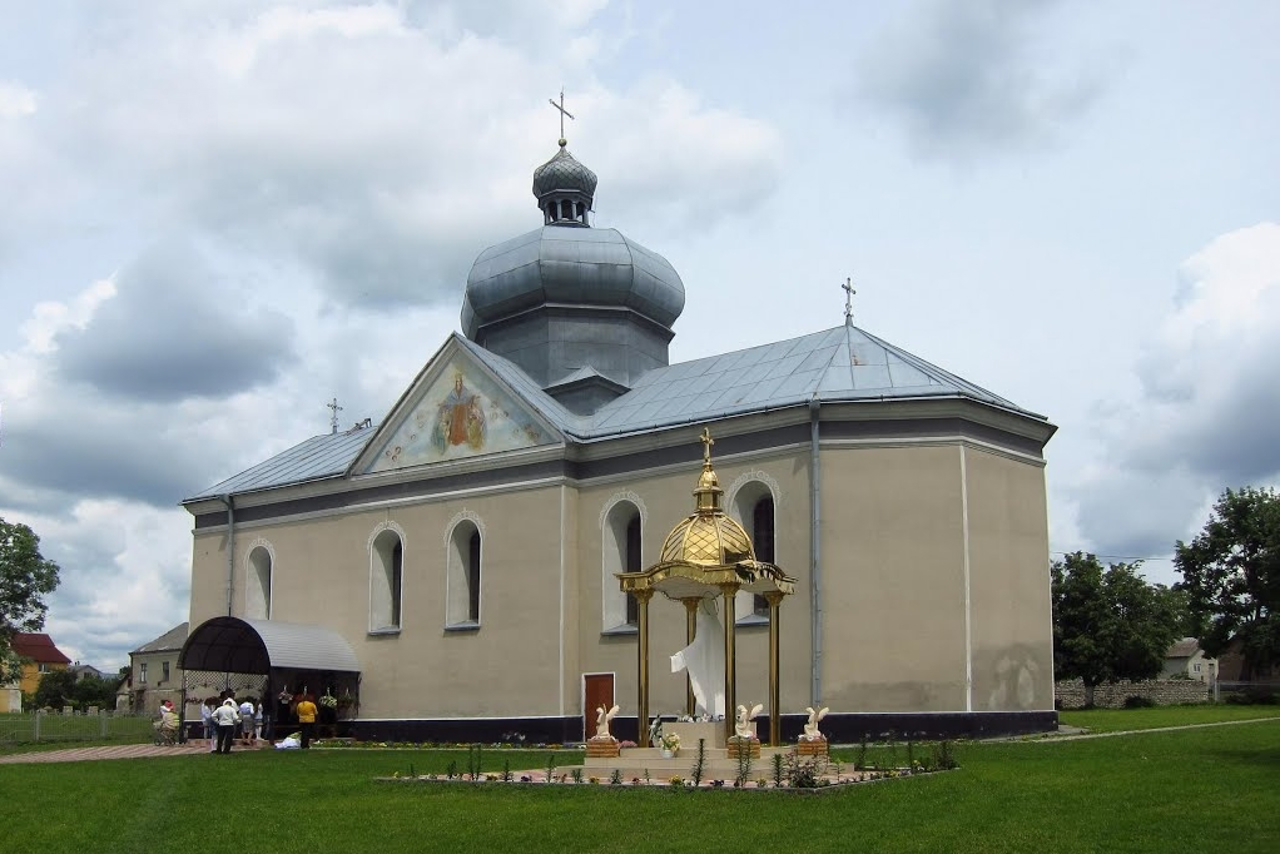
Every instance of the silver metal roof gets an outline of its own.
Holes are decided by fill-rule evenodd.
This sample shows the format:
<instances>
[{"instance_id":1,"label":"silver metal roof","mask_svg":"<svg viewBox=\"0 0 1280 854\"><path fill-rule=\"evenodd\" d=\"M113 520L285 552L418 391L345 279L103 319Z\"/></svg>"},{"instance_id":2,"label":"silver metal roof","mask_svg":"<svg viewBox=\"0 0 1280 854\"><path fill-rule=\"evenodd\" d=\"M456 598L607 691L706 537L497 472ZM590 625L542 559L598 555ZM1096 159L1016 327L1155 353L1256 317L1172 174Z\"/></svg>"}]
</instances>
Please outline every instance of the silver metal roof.
<instances>
[{"instance_id":1,"label":"silver metal roof","mask_svg":"<svg viewBox=\"0 0 1280 854\"><path fill-rule=\"evenodd\" d=\"M575 415L553 398L515 364L454 333L452 340L482 363L571 441L588 442L637 432L805 404L814 399L826 403L933 398L969 399L1040 421L1045 418L853 326L841 326L800 337L672 365L645 373L631 390L589 415ZM185 502L342 476L377 430L368 428L350 433L317 436L192 497Z\"/></svg>"},{"instance_id":2,"label":"silver metal roof","mask_svg":"<svg viewBox=\"0 0 1280 854\"><path fill-rule=\"evenodd\" d=\"M673 365L647 372L630 392L605 405L593 415L589 439L797 405L807 405L813 398L823 403L939 397L967 398L1041 420L1044 418L1011 402L853 326L842 326L800 337Z\"/></svg>"},{"instance_id":3,"label":"silver metal roof","mask_svg":"<svg viewBox=\"0 0 1280 854\"><path fill-rule=\"evenodd\" d=\"M180 666L184 669L244 673L267 673L274 668L360 672L360 666L354 652L345 639L330 629L319 626L224 616L210 619L193 630L181 651Z\"/></svg>"},{"instance_id":4,"label":"silver metal roof","mask_svg":"<svg viewBox=\"0 0 1280 854\"><path fill-rule=\"evenodd\" d=\"M236 475L184 499L183 503L198 500L245 493L287 484L297 484L341 474L369 440L377 433L376 429L365 428L345 432L315 436Z\"/></svg>"}]
</instances>

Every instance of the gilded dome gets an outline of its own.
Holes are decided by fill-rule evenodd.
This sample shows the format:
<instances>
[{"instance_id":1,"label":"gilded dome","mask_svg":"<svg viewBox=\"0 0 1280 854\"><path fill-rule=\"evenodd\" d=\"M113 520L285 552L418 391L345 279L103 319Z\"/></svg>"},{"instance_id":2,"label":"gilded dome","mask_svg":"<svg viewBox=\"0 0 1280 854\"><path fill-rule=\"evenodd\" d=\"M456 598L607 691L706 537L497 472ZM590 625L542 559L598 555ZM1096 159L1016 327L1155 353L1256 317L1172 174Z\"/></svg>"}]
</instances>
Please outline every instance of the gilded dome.
<instances>
[{"instance_id":1,"label":"gilded dome","mask_svg":"<svg viewBox=\"0 0 1280 854\"><path fill-rule=\"evenodd\" d=\"M681 522L669 533L662 547L660 562L681 562L709 566L722 566L734 564L746 560L755 560L755 553L750 538L740 524L721 511L716 513L700 512L692 515Z\"/></svg>"}]
</instances>

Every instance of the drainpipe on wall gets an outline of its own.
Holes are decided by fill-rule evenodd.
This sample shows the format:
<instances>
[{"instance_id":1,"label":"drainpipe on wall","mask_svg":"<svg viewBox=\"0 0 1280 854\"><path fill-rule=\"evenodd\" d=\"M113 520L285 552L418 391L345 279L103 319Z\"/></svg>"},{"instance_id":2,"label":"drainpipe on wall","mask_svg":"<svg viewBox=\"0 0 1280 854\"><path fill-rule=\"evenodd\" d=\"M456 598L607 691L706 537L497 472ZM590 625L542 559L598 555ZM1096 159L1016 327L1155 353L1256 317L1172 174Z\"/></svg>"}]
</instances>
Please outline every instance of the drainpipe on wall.
<instances>
[{"instance_id":1,"label":"drainpipe on wall","mask_svg":"<svg viewBox=\"0 0 1280 854\"><path fill-rule=\"evenodd\" d=\"M233 500L232 495L228 494L219 498L227 506L227 523L228 527L227 542L228 561L227 566L226 597L226 616L232 616L233 587L235 539L235 522Z\"/></svg>"},{"instance_id":2,"label":"drainpipe on wall","mask_svg":"<svg viewBox=\"0 0 1280 854\"><path fill-rule=\"evenodd\" d=\"M820 569L820 486L819 441L820 403L816 395L809 402L811 434L811 474L810 493L811 511L810 544L811 563L810 569L811 639L812 656L811 673L811 702L814 708L818 708L822 701L822 686L821 681L823 625L822 591Z\"/></svg>"}]
</instances>

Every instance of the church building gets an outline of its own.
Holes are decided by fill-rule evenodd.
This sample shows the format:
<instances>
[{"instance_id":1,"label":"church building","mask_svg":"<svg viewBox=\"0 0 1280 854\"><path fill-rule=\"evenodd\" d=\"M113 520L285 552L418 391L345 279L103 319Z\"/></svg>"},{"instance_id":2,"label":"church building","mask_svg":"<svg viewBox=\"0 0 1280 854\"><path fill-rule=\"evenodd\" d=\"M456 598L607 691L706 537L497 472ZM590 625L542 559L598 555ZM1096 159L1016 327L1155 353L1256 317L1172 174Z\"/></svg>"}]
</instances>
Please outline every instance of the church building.
<instances>
[{"instance_id":1,"label":"church building","mask_svg":"<svg viewBox=\"0 0 1280 854\"><path fill-rule=\"evenodd\" d=\"M379 423L314 437L182 502L194 519L190 635L181 654L189 705L238 675L244 691L282 701L303 691L322 697L357 738L494 741L517 733L531 741L576 742L593 735L597 707L619 705L613 733L635 739L640 702L639 636L644 622L654 660L645 677L648 715L685 713L689 685L667 665L692 633L692 611L658 593L642 608L619 580L659 564L668 535L695 511L695 490L710 496L749 538L755 559L786 574L789 593L770 617L770 598L731 584L718 606L736 652L738 703L771 703L770 641L776 637L776 711L783 740L796 738L810 706L830 708L822 729L838 742L888 732L959 736L1035 732L1055 726L1044 447L1056 429L1046 419L856 327L851 322L798 337L670 365L667 351L687 296L684 282L663 256L591 221L597 176L570 154L562 138L558 153L534 172L533 189L544 224L479 253L462 294L461 334L450 334Z\"/></svg>"}]
</instances>

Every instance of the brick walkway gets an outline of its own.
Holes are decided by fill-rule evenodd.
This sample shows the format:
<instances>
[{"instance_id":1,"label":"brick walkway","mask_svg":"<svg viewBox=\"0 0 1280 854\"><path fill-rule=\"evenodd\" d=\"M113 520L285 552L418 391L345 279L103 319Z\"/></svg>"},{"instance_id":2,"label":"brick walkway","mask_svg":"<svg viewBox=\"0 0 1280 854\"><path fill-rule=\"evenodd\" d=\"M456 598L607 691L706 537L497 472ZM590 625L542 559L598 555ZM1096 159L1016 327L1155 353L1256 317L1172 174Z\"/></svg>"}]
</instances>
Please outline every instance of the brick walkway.
<instances>
[{"instance_id":1,"label":"brick walkway","mask_svg":"<svg viewBox=\"0 0 1280 854\"><path fill-rule=\"evenodd\" d=\"M167 746L148 744L137 744L113 746L95 746L12 754L0 756L0 765L13 764L69 762L110 759L147 758L169 756L189 756L209 753L208 743L203 741L194 741L183 745ZM261 747L234 746L232 752L270 748L270 744L264 741Z\"/></svg>"}]
</instances>

